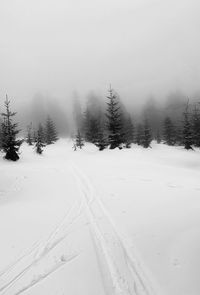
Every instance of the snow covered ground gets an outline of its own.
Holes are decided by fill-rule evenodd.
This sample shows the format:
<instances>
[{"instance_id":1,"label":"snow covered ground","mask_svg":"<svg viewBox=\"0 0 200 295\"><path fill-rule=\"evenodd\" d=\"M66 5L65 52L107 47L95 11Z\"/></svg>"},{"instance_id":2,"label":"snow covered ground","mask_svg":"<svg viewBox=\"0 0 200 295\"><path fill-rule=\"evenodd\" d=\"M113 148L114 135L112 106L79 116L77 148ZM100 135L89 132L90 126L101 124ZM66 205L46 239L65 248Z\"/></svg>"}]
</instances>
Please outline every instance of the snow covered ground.
<instances>
[{"instance_id":1,"label":"snow covered ground","mask_svg":"<svg viewBox=\"0 0 200 295\"><path fill-rule=\"evenodd\" d=\"M200 245L200 151L185 151L181 148L154 144L152 149L144 149L134 145L131 149L97 151L96 147L88 144L83 150L74 152L70 140L64 139L55 144L46 148L42 156L35 155L31 146L23 145L21 159L16 164L0 159L0 231L1 235L0 252L0 294L11 295L23 294L32 295L117 295L153 295L200 295L199 271L200 265L199 251Z\"/></svg>"}]
</instances>

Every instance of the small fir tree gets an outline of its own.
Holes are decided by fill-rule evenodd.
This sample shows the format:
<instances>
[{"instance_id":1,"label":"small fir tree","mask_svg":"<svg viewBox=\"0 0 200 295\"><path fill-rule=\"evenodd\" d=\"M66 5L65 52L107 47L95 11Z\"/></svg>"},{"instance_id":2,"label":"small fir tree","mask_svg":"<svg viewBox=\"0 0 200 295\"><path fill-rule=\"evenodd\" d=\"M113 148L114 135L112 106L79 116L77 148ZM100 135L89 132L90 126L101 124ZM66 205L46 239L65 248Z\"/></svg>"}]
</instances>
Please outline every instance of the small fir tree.
<instances>
[{"instance_id":1,"label":"small fir tree","mask_svg":"<svg viewBox=\"0 0 200 295\"><path fill-rule=\"evenodd\" d=\"M151 131L151 127L150 129L149 123L147 119L148 118L145 118L144 123L143 130L142 141L142 145L145 149L146 148L150 147L150 144L152 140Z\"/></svg>"},{"instance_id":2,"label":"small fir tree","mask_svg":"<svg viewBox=\"0 0 200 295\"><path fill-rule=\"evenodd\" d=\"M18 155L19 148L22 143L22 141L21 140L17 140L16 137L20 130L18 128L17 130L18 124L19 123L13 123L12 119L16 114L16 112L12 112L10 109L10 100L9 102L7 95L4 103L5 107L5 113L2 113L3 119L2 126L1 124L2 134L2 148L5 153L5 159L9 160L16 161L19 159L19 153Z\"/></svg>"},{"instance_id":3,"label":"small fir tree","mask_svg":"<svg viewBox=\"0 0 200 295\"><path fill-rule=\"evenodd\" d=\"M77 131L77 132L75 144L76 146L77 147L81 149L82 149L82 148L84 145L84 141L82 136L80 132L80 130Z\"/></svg>"},{"instance_id":4,"label":"small fir tree","mask_svg":"<svg viewBox=\"0 0 200 295\"><path fill-rule=\"evenodd\" d=\"M77 149L77 147L75 143L74 143L72 148L73 148L74 151L78 150Z\"/></svg>"},{"instance_id":5,"label":"small fir tree","mask_svg":"<svg viewBox=\"0 0 200 295\"><path fill-rule=\"evenodd\" d=\"M41 154L43 153L43 147L45 147L44 138L43 126L40 123L38 128L37 135L37 139L35 145L35 147L36 153Z\"/></svg>"},{"instance_id":6,"label":"small fir tree","mask_svg":"<svg viewBox=\"0 0 200 295\"><path fill-rule=\"evenodd\" d=\"M50 117L51 116L48 116L46 122L46 130L45 128L46 133L45 140L47 145L55 143L58 139L57 133L55 125L53 121Z\"/></svg>"}]
</instances>

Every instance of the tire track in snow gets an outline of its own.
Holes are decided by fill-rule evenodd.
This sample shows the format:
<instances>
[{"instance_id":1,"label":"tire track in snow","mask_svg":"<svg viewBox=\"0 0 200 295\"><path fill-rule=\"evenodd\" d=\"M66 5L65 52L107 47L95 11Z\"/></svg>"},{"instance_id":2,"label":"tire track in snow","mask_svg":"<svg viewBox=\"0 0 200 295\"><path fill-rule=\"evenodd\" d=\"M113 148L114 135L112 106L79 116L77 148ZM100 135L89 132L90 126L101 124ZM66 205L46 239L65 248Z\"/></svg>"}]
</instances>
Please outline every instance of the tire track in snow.
<instances>
[{"instance_id":1,"label":"tire track in snow","mask_svg":"<svg viewBox=\"0 0 200 295\"><path fill-rule=\"evenodd\" d=\"M90 222L93 233L95 237L97 252L100 252L104 258L110 275L110 280L112 284L112 295L156 295L155 291L146 275L140 262L132 254L118 233L108 213L104 207L100 199L95 197L94 189L87 177L86 177L74 163L70 162L73 175L77 181L80 191L85 201L86 212Z\"/></svg>"}]
</instances>

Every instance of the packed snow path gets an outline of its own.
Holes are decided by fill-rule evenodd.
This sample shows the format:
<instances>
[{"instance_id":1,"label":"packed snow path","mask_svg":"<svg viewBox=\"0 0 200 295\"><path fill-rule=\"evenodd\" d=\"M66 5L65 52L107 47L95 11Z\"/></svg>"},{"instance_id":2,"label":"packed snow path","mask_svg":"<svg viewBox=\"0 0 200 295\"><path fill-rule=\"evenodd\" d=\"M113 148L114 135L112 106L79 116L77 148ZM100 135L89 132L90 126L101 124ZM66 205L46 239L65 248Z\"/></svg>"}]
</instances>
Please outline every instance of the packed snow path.
<instances>
[{"instance_id":1,"label":"packed snow path","mask_svg":"<svg viewBox=\"0 0 200 295\"><path fill-rule=\"evenodd\" d=\"M69 264L68 277L70 274L70 267L82 254L82 250L76 248L77 237L86 225L87 243L92 245L95 254L92 263L95 263L99 273L98 281L101 286L101 291L97 290L96 294L119 295L155 295L153 289L145 274L141 265L128 250L122 239L117 232L109 215L100 200L96 195L95 190L88 179L72 161L68 161L65 163L56 164L51 163L52 178L57 184L56 177L67 185L66 178L70 182L69 174L73 175L78 188L74 194L76 198L63 218L52 232L44 239L37 241L20 256L6 267L0 271L0 295L38 294L41 293L34 287L39 285L48 278L51 280L51 277L55 272ZM43 179L43 188L48 187L47 179ZM59 187L56 187L57 195L63 194L63 190L59 191ZM68 244L72 239L75 246L73 249ZM15 186L20 191L19 183ZM42 193L49 194L48 190ZM41 186L40 182L36 185ZM65 292L68 291L67 285Z\"/></svg>"}]
</instances>

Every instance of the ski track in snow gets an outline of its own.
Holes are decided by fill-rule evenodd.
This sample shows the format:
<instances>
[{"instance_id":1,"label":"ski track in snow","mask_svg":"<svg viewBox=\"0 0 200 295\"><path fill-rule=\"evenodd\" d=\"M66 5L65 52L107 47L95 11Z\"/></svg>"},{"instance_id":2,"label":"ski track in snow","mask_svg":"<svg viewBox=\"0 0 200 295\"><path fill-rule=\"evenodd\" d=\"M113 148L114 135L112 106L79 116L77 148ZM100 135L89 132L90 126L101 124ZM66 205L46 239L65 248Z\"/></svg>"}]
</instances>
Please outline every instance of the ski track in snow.
<instances>
[{"instance_id":1,"label":"ski track in snow","mask_svg":"<svg viewBox=\"0 0 200 295\"><path fill-rule=\"evenodd\" d=\"M110 295L154 295L156 294L154 289L147 277L141 263L132 254L118 233L108 213L104 207L100 199L96 197L94 189L90 181L80 170L75 164L71 162L71 166L72 172L77 181L80 191L85 201L86 213L89 219L92 231L96 241L97 253L101 253L105 261L110 278L112 294L107 292Z\"/></svg>"},{"instance_id":2,"label":"ski track in snow","mask_svg":"<svg viewBox=\"0 0 200 295\"><path fill-rule=\"evenodd\" d=\"M155 291L147 277L141 263L132 254L117 231L111 218L101 201L95 193L94 187L86 176L71 160L68 167L71 171L78 185L81 197L80 201L77 200L58 225L45 240L36 243L15 261L9 265L6 269L0 271L0 295L6 295L8 290L17 282L24 277L27 272L43 261L46 256L68 236L69 229L78 219L82 214L84 210L89 221L91 229L91 236L97 257L97 261L104 261L103 266L99 264L100 269L104 283L105 292L109 295L156 295ZM59 268L68 262L76 258L79 254L75 253L67 256L60 255L60 259L54 263L52 267L43 273L39 273L36 278L29 281L24 286L12 293L14 295L19 295L30 289L53 273ZM54 169L64 177L66 173L65 169L55 168ZM105 279L105 273L109 275Z\"/></svg>"},{"instance_id":3,"label":"ski track in snow","mask_svg":"<svg viewBox=\"0 0 200 295\"><path fill-rule=\"evenodd\" d=\"M48 277L48 276L52 274L65 264L68 262L72 261L74 259L79 255L77 254L75 254L68 257L64 257L62 256L60 260L49 270L42 274L39 274L37 278L33 280L25 286L15 293L15 295L19 295L23 293L31 288L35 285L37 284Z\"/></svg>"},{"instance_id":4,"label":"ski track in snow","mask_svg":"<svg viewBox=\"0 0 200 295\"><path fill-rule=\"evenodd\" d=\"M0 294L4 295L14 284L18 281L30 270L37 264L43 260L46 256L68 236L68 232L70 228L78 219L82 213L82 203L78 204L76 201L75 203L67 213L63 219L60 223L52 232L47 239L39 243L36 242L28 251L14 262L9 265L6 269L0 272L0 278L3 283L4 284L0 283ZM41 276L40 279L35 281L34 285L42 280L43 276ZM78 212L73 216L69 219L73 212ZM29 284L24 291L30 288ZM22 265L22 268L19 272L20 264ZM29 260L27 259L31 260L26 263L25 260ZM51 271L48 274L48 276L53 272ZM47 277L46 273L43 278ZM8 280L5 276L9 276ZM20 295L22 293L15 293ZM55 271L59 267L56 267ZM68 261L66 259L65 263ZM17 272L14 270L17 269ZM25 267L24 265L25 262Z\"/></svg>"}]
</instances>

